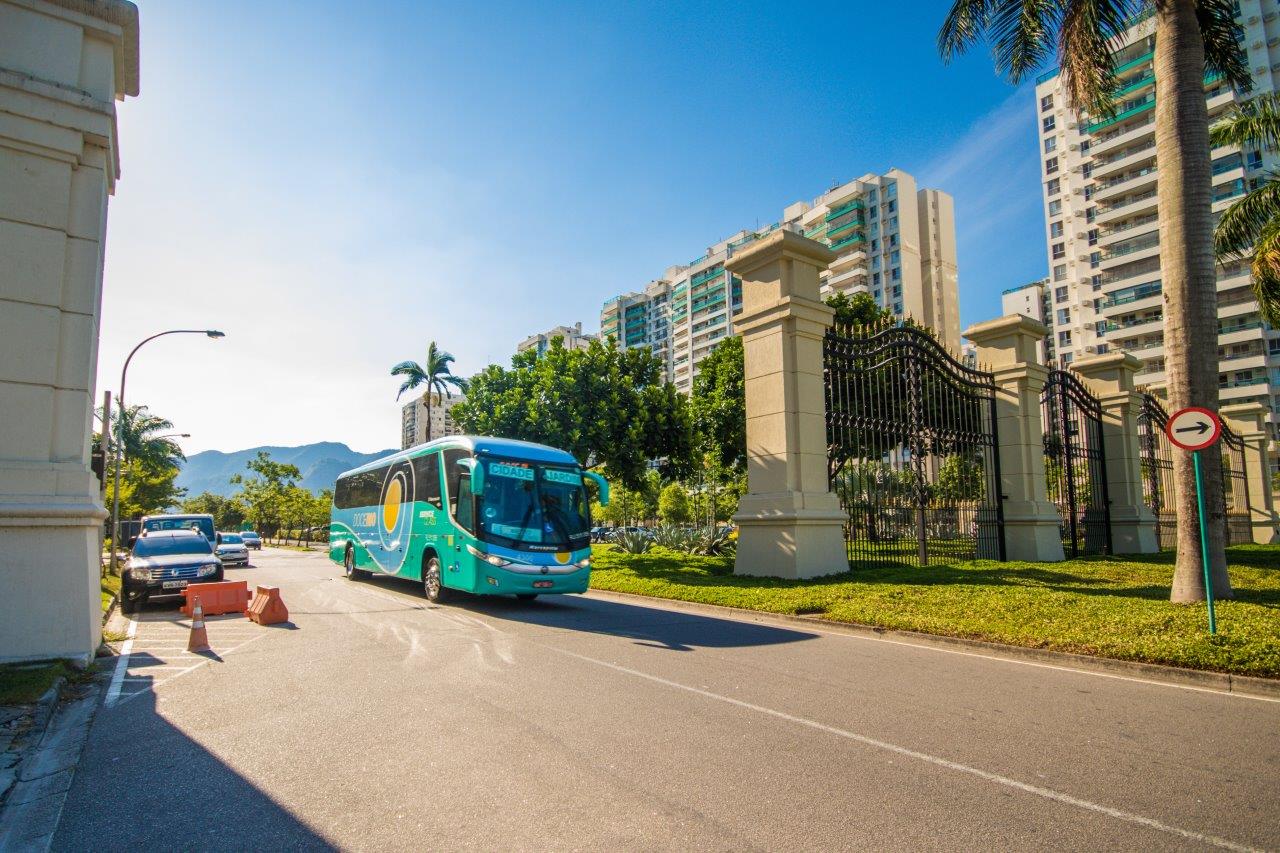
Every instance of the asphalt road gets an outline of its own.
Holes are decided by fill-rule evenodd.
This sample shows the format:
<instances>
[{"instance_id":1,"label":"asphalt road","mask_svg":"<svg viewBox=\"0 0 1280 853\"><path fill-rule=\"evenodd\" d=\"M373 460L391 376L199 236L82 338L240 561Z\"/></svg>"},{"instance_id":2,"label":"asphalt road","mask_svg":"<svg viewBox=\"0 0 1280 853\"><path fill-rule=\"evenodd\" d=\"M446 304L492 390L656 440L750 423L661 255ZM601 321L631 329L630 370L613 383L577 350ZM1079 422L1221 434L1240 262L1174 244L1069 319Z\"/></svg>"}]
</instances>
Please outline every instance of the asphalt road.
<instances>
[{"instance_id":1,"label":"asphalt road","mask_svg":"<svg viewBox=\"0 0 1280 853\"><path fill-rule=\"evenodd\" d=\"M281 586L293 625L261 629L241 619L210 620L210 637L219 660L191 658L181 650L187 623L167 608L144 612L112 695L98 714L55 840L54 850L311 848L378 849L1107 849L1280 848L1280 703L776 624L713 617L601 598L475 599L440 607L428 605L414 585L389 579L349 582L322 555L265 550L251 567L228 575Z\"/></svg>"}]
</instances>

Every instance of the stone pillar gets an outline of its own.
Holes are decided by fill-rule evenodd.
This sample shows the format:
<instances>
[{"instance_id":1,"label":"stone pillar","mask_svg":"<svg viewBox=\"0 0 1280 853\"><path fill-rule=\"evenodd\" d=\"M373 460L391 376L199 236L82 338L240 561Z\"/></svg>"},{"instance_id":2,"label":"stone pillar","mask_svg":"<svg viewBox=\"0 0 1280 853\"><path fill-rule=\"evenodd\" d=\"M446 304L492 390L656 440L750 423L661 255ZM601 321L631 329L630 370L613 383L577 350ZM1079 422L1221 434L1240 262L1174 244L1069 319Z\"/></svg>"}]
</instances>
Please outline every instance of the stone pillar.
<instances>
[{"instance_id":1,"label":"stone pillar","mask_svg":"<svg viewBox=\"0 0 1280 853\"><path fill-rule=\"evenodd\" d=\"M91 658L100 642L101 611L98 587L103 510L98 482L88 466L98 339L107 201L119 172L115 101L138 92L138 8L125 0L0 0L0 661L52 657Z\"/></svg>"},{"instance_id":2,"label":"stone pillar","mask_svg":"<svg viewBox=\"0 0 1280 853\"><path fill-rule=\"evenodd\" d=\"M1105 456L1113 551L1117 554L1142 554L1158 552L1157 520L1144 501L1141 475L1138 419L1143 399L1135 389L1134 376L1143 363L1131 354L1115 352L1082 359L1072 366L1085 380L1100 402L1103 414L1102 431Z\"/></svg>"},{"instance_id":3,"label":"stone pillar","mask_svg":"<svg viewBox=\"0 0 1280 853\"><path fill-rule=\"evenodd\" d=\"M849 562L842 529L847 517L828 485L825 398L822 344L834 312L820 300L818 274L836 256L824 245L781 229L754 244L726 262L726 268L743 279L743 311L735 321L744 345L748 493L742 497L734 520L740 527L735 572L749 575L806 578L847 571Z\"/></svg>"},{"instance_id":4,"label":"stone pillar","mask_svg":"<svg viewBox=\"0 0 1280 853\"><path fill-rule=\"evenodd\" d=\"M1270 472L1270 441L1266 428L1266 420L1270 412L1265 405L1259 402L1226 405L1220 408L1219 415L1243 441L1245 446L1244 456L1250 503L1253 541L1258 544L1271 544L1280 542L1277 527L1279 520L1275 511Z\"/></svg>"},{"instance_id":5,"label":"stone pillar","mask_svg":"<svg viewBox=\"0 0 1280 853\"><path fill-rule=\"evenodd\" d=\"M1040 398L1049 370L1037 362L1037 348L1048 330L1043 324L1023 315L1009 315L970 327L964 334L976 347L978 362L992 370L997 385L996 415L1007 559L1017 561L1062 561L1064 557L1059 513L1047 496Z\"/></svg>"}]
</instances>

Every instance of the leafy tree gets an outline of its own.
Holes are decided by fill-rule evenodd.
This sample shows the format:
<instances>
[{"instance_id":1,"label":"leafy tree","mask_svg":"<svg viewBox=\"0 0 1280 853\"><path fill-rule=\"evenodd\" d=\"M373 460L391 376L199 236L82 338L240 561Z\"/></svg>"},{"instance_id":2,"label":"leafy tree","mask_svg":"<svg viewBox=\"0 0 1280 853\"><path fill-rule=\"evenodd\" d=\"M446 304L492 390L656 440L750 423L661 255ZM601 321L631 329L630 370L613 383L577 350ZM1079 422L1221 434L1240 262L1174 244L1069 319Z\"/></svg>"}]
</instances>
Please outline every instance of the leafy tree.
<instances>
[{"instance_id":1,"label":"leafy tree","mask_svg":"<svg viewBox=\"0 0 1280 853\"><path fill-rule=\"evenodd\" d=\"M710 463L729 476L746 472L746 435L744 357L742 339L736 336L723 339L702 361L693 383L690 403L698 448L703 454L711 456Z\"/></svg>"},{"instance_id":2,"label":"leafy tree","mask_svg":"<svg viewBox=\"0 0 1280 853\"><path fill-rule=\"evenodd\" d=\"M686 523L691 519L689 499L687 492L680 484L674 482L667 485L660 493L658 504L658 515L666 524L681 524Z\"/></svg>"},{"instance_id":3,"label":"leafy tree","mask_svg":"<svg viewBox=\"0 0 1280 853\"><path fill-rule=\"evenodd\" d=\"M175 466L152 467L137 459L127 459L122 464L120 488L120 518L136 518L144 515L162 513L178 505L186 492L174 483L180 470ZM106 499L107 505L111 507L115 494L114 478L108 477Z\"/></svg>"},{"instance_id":4,"label":"leafy tree","mask_svg":"<svg viewBox=\"0 0 1280 853\"><path fill-rule=\"evenodd\" d=\"M391 375L406 377L396 396L397 401L407 391L425 386L426 392L423 397L423 404L427 412L427 442L432 440L431 412L433 394L438 399L452 399L451 386L465 392L467 388L466 380L453 374L450 366L455 360L453 355L438 348L433 340L428 347L426 361L422 364L410 361L401 362L391 369Z\"/></svg>"},{"instance_id":5,"label":"leafy tree","mask_svg":"<svg viewBox=\"0 0 1280 853\"><path fill-rule=\"evenodd\" d=\"M282 514L288 505L285 500L289 490L296 487L296 481L301 478L301 471L292 464L274 462L266 451L259 451L254 459L247 462L246 466L253 476L246 477L242 474L232 475L230 482L241 487L238 498L248 510L247 516L257 529L264 532L275 530L283 519Z\"/></svg>"},{"instance_id":6,"label":"leafy tree","mask_svg":"<svg viewBox=\"0 0 1280 853\"><path fill-rule=\"evenodd\" d=\"M884 320L893 318L893 314L881 308L870 295L864 292L859 292L851 295L841 292L827 297L825 303L835 310L834 323L837 327L850 326L868 326Z\"/></svg>"},{"instance_id":7,"label":"leafy tree","mask_svg":"<svg viewBox=\"0 0 1280 853\"><path fill-rule=\"evenodd\" d=\"M169 437L159 433L172 432L175 428L171 421L149 413L146 405L133 405L123 410L115 409L112 414L112 431L113 439L123 458L137 461L147 468L158 469L169 467L177 468L186 458L178 444Z\"/></svg>"},{"instance_id":8,"label":"leafy tree","mask_svg":"<svg viewBox=\"0 0 1280 853\"><path fill-rule=\"evenodd\" d=\"M946 457L939 470L937 480L938 496L953 501L981 501L985 498L986 484L986 468L980 456L957 454Z\"/></svg>"},{"instance_id":9,"label":"leafy tree","mask_svg":"<svg viewBox=\"0 0 1280 853\"><path fill-rule=\"evenodd\" d=\"M637 489L643 486L649 461L656 459L665 477L677 477L690 470L692 455L691 419L687 400L662 378L662 364L646 349L619 350L611 340L607 345L595 340L587 349L565 350L562 341L554 341L541 358L533 350L514 356L509 369L492 364L470 380L467 400L453 409L453 416L468 432L539 442L569 451L586 468L601 468L609 480Z\"/></svg>"},{"instance_id":10,"label":"leafy tree","mask_svg":"<svg viewBox=\"0 0 1280 853\"><path fill-rule=\"evenodd\" d=\"M955 0L938 36L938 48L947 61L986 38L992 43L996 69L1016 84L1056 57L1071 107L1102 119L1117 116L1118 84L1112 52L1135 12L1151 11L1154 15L1155 141L1160 173L1158 192L1161 270L1169 401L1174 409L1195 405L1218 408L1217 318L1208 116L1202 83L1206 70L1219 73L1238 90L1248 90L1253 84L1239 40L1242 36L1232 0ZM1179 520L1176 564L1171 593L1172 601L1198 601L1205 597L1197 532L1195 479L1189 454L1180 454L1174 463L1175 501ZM1220 450L1216 445L1201 453L1205 457L1204 499L1213 517L1208 550L1215 594L1232 597L1226 566Z\"/></svg>"},{"instance_id":11,"label":"leafy tree","mask_svg":"<svg viewBox=\"0 0 1280 853\"><path fill-rule=\"evenodd\" d=\"M1262 184L1234 203L1222 214L1215 232L1215 250L1219 259L1244 258L1251 254L1252 287L1265 320L1274 327L1280 327L1280 176L1270 171ZM1225 118L1210 129L1211 144L1214 148L1227 145L1264 149L1273 153L1280 151L1280 95L1265 94L1235 106Z\"/></svg>"},{"instance_id":12,"label":"leafy tree","mask_svg":"<svg viewBox=\"0 0 1280 853\"><path fill-rule=\"evenodd\" d=\"M182 504L181 509L185 513L214 515L216 529L223 530L237 530L246 517L246 508L242 502L234 497L225 497L208 491L186 499Z\"/></svg>"}]
</instances>

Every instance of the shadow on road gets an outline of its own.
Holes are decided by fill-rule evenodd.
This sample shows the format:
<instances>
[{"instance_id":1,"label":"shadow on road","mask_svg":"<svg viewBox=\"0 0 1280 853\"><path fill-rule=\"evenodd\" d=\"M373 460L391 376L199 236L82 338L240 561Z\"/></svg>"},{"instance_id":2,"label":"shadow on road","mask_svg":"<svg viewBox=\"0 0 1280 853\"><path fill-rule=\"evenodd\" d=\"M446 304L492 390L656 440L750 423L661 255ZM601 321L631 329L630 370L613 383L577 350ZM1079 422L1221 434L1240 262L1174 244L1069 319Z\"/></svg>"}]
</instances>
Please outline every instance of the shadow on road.
<instances>
[{"instance_id":1,"label":"shadow on road","mask_svg":"<svg viewBox=\"0 0 1280 853\"><path fill-rule=\"evenodd\" d=\"M262 849L334 850L338 848L294 817L287 805L276 801L205 748L190 734L174 727L157 712L155 691L148 691L112 708L100 707L72 785L51 849L58 851L94 851ZM260 744L261 749L270 753L275 744Z\"/></svg>"}]
</instances>

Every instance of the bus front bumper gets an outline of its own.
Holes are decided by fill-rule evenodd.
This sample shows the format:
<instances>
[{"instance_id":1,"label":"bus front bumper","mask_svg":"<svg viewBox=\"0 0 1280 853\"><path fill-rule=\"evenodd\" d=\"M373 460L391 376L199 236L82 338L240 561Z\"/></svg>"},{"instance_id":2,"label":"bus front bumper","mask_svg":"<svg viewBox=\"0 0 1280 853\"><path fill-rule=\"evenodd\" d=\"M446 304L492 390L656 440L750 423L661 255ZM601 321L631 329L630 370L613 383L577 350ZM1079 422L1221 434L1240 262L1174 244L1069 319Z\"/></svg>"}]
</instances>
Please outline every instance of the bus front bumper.
<instances>
[{"instance_id":1,"label":"bus front bumper","mask_svg":"<svg viewBox=\"0 0 1280 853\"><path fill-rule=\"evenodd\" d=\"M583 593L589 588L590 567L564 573L533 574L526 572L514 572L491 566L482 565L479 569L475 593L481 594L546 594Z\"/></svg>"}]
</instances>

